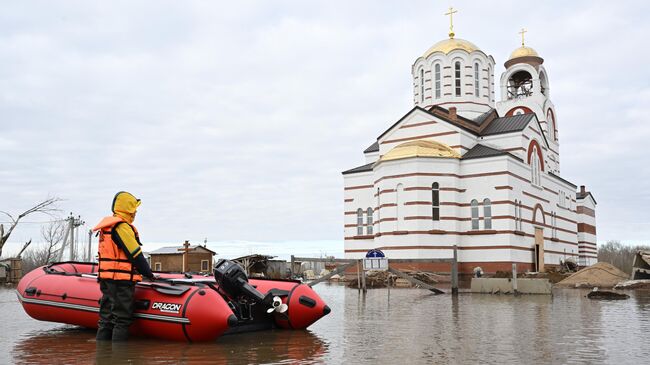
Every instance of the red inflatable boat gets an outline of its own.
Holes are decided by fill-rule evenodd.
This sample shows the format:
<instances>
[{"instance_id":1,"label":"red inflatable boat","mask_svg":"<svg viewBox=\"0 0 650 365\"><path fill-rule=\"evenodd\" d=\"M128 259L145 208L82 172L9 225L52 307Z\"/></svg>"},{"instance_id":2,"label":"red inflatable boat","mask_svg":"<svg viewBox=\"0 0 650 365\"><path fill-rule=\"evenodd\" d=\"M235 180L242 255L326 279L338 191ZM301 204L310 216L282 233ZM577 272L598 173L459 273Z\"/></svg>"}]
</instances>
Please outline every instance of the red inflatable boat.
<instances>
[{"instance_id":1,"label":"red inflatable boat","mask_svg":"<svg viewBox=\"0 0 650 365\"><path fill-rule=\"evenodd\" d=\"M275 328L304 329L329 313L330 309L316 293L308 286L296 281L253 279L249 280L239 265L227 260L220 260L212 276L182 274L161 274L161 278L153 282L141 282L136 285L134 322L129 331L134 335L181 341L211 341L224 334ZM39 320L64 323L97 329L100 293L96 275L97 263L61 262L35 269L22 278L17 289L17 295L28 315Z\"/></svg>"}]
</instances>

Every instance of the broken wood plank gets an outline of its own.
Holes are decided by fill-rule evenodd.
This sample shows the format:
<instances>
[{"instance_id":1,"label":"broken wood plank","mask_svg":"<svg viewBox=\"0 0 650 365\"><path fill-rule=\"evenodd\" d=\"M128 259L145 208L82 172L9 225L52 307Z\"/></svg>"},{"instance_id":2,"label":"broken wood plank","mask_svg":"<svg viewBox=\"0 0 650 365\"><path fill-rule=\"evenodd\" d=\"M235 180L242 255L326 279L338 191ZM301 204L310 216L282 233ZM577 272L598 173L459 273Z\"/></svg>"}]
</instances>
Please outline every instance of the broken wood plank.
<instances>
[{"instance_id":1,"label":"broken wood plank","mask_svg":"<svg viewBox=\"0 0 650 365\"><path fill-rule=\"evenodd\" d=\"M328 274L323 276L308 283L306 284L311 287L312 287L317 284L324 281L328 280L335 275L336 275L344 271L348 268L355 264L355 262L352 262L338 267L334 270Z\"/></svg>"},{"instance_id":2,"label":"broken wood plank","mask_svg":"<svg viewBox=\"0 0 650 365\"><path fill-rule=\"evenodd\" d=\"M408 281L414 285L421 288L429 290L436 294L444 294L444 292L424 282L414 278L398 270L388 267L388 271Z\"/></svg>"}]
</instances>

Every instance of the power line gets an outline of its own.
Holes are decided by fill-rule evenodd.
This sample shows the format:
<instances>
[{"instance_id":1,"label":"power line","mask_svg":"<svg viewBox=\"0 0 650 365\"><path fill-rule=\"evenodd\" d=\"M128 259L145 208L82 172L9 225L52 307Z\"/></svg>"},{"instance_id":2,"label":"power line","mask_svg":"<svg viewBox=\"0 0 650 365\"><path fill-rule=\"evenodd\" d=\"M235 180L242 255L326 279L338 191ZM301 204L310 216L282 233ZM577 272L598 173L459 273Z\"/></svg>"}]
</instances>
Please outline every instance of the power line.
<instances>
[{"instance_id":1,"label":"power line","mask_svg":"<svg viewBox=\"0 0 650 365\"><path fill-rule=\"evenodd\" d=\"M44 224L48 223L63 222L67 220L63 219L60 219L62 220L41 221L40 222L32 221L18 221L17 224ZM8 221L0 221L0 224L13 224L16 222Z\"/></svg>"}]
</instances>

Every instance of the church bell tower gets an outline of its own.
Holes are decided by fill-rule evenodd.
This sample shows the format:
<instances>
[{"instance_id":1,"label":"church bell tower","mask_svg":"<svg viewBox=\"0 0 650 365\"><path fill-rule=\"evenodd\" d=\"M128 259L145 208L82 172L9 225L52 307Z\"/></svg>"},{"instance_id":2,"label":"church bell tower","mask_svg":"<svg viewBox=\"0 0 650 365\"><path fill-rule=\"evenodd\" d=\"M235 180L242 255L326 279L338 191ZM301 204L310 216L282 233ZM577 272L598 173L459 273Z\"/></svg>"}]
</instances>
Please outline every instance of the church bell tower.
<instances>
[{"instance_id":1,"label":"church bell tower","mask_svg":"<svg viewBox=\"0 0 650 365\"><path fill-rule=\"evenodd\" d=\"M502 75L500 81L501 101L495 105L500 116L509 116L521 114L535 113L550 149L546 163L552 173L559 174L560 169L559 158L559 145L557 121L554 106L550 99L550 89L547 71L543 65L544 61L534 49L525 45L525 28L519 32L521 36L521 46L513 51L504 65L506 69Z\"/></svg>"}]
</instances>

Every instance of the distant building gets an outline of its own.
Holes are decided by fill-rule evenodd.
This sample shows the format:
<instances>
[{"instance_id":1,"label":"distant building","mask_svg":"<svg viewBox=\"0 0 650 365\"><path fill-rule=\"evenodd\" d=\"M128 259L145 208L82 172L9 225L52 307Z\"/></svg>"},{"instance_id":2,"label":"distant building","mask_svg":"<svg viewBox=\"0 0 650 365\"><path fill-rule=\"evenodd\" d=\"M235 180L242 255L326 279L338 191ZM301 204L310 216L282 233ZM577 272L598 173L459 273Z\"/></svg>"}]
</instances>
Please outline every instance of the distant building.
<instances>
[{"instance_id":1,"label":"distant building","mask_svg":"<svg viewBox=\"0 0 650 365\"><path fill-rule=\"evenodd\" d=\"M437 43L416 60L411 67L414 107L380 134L364 152L366 164L344 172L345 256L351 259L362 258L369 249L380 248L390 258L452 258L453 246L457 246L460 272L470 272L478 265L487 271L510 270L512 264L517 263L521 270L541 271L571 257L581 266L593 265L597 260L595 211L597 202L589 191L560 177L560 144L557 112L551 100L550 77L538 52L523 44L511 53L496 87L493 80L496 67L494 58L472 43L458 38L450 31L449 38ZM501 94L501 101L495 101L495 94Z\"/></svg>"},{"instance_id":2,"label":"distant building","mask_svg":"<svg viewBox=\"0 0 650 365\"><path fill-rule=\"evenodd\" d=\"M215 252L201 245L192 246L186 241L184 245L163 247L149 253L150 257L149 259L152 270L160 272L201 272L208 273L212 272L213 264L213 259ZM184 255L187 255L186 260L184 260Z\"/></svg>"}]
</instances>

